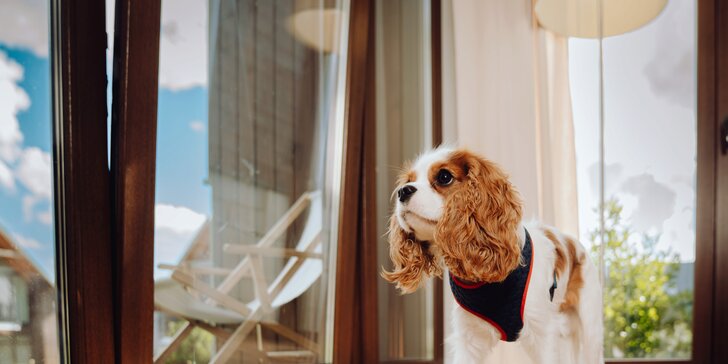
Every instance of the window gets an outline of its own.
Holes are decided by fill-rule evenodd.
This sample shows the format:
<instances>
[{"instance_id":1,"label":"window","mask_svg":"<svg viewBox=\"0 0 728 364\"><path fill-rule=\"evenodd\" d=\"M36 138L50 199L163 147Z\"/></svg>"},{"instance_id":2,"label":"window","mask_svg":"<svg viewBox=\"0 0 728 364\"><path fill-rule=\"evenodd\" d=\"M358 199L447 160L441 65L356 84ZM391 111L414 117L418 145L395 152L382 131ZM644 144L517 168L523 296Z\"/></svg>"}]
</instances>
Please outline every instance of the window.
<instances>
[{"instance_id":1,"label":"window","mask_svg":"<svg viewBox=\"0 0 728 364\"><path fill-rule=\"evenodd\" d=\"M659 16L647 25L626 34L608 37L603 40L603 71L604 93L600 100L598 40L569 39L569 65L575 133L578 183L580 239L584 242L593 242L591 250L594 261L602 263L605 274L604 290L605 356L609 358L691 358L692 345L694 264L696 241L697 98L696 3L692 1L669 2ZM604 106L603 130L600 131L599 102ZM599 205L604 205L604 222L600 222ZM600 136L604 144L604 156L599 155ZM606 242L603 251L599 246L602 236ZM604 171L603 186L600 181L600 171Z\"/></svg>"},{"instance_id":2,"label":"window","mask_svg":"<svg viewBox=\"0 0 728 364\"><path fill-rule=\"evenodd\" d=\"M245 363L267 358L299 362L324 361L333 348L327 342L327 325L331 325L331 279L336 269L330 254L336 243L336 232L330 228L336 214L333 192L336 154L342 128L340 86L347 48L341 39L347 14L345 2L256 1L167 1L163 1L161 28L155 218L155 362L166 362L215 360Z\"/></svg>"}]
</instances>

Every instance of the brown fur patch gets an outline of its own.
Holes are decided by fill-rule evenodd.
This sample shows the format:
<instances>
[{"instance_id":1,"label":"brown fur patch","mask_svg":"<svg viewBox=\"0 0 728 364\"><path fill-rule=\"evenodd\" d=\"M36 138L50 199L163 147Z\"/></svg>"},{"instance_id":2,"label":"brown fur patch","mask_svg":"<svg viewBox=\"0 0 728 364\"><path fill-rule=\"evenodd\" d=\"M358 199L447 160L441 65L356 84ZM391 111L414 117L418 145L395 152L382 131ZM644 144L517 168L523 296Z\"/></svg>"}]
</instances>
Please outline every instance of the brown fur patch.
<instances>
[{"instance_id":1,"label":"brown fur patch","mask_svg":"<svg viewBox=\"0 0 728 364\"><path fill-rule=\"evenodd\" d=\"M582 270L585 258L585 253L577 251L577 244L572 238L566 238L566 243L570 259L572 263L567 289L564 302L561 304L560 309L563 312L575 310L580 298L579 293L584 284L582 273Z\"/></svg>"},{"instance_id":2,"label":"brown fur patch","mask_svg":"<svg viewBox=\"0 0 728 364\"><path fill-rule=\"evenodd\" d=\"M553 243L555 250L555 270L558 277L561 277L565 270L567 262L567 258L562 244L551 230L547 229L543 229L545 236Z\"/></svg>"},{"instance_id":3,"label":"brown fur patch","mask_svg":"<svg viewBox=\"0 0 728 364\"><path fill-rule=\"evenodd\" d=\"M520 197L504 172L495 164L468 151L460 150L452 153L448 161L444 164L434 165L429 172L431 180L440 168L447 168L456 179L453 183L444 187L445 193L441 192L445 200L442 216L437 225L434 239L446 265L454 275L464 280L475 282L499 282L505 279L510 272L518 266L520 258L520 248L517 237L518 226L521 220L522 210Z\"/></svg>"}]
</instances>

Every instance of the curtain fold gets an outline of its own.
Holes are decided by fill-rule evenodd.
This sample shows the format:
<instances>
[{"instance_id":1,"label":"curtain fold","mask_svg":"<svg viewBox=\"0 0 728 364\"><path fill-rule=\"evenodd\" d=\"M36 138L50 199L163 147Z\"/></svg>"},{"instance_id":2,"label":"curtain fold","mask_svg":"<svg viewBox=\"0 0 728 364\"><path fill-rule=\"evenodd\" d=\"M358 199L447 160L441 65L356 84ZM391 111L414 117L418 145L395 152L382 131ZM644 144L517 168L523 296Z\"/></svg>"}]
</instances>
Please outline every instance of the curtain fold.
<instances>
[{"instance_id":1,"label":"curtain fold","mask_svg":"<svg viewBox=\"0 0 728 364\"><path fill-rule=\"evenodd\" d=\"M539 28L534 16L532 0L445 0L443 4L443 89L450 92L443 92L444 134L445 142L453 142L477 152L498 163L510 174L524 201L524 217L538 219L574 236L578 236L577 194L574 138L568 70L568 39ZM517 345L504 344L499 346L490 362L530 363ZM446 335L449 329L449 307L453 307L451 293L445 289Z\"/></svg>"}]
</instances>

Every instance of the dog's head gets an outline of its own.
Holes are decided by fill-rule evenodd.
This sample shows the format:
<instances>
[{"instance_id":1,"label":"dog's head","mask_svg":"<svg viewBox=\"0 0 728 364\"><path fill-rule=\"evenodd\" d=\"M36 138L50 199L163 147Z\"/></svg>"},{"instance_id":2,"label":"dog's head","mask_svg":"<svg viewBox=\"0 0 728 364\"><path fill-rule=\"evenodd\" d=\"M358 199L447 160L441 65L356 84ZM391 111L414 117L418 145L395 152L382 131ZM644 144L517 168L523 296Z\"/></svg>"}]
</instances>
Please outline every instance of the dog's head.
<instances>
[{"instance_id":1,"label":"dog's head","mask_svg":"<svg viewBox=\"0 0 728 364\"><path fill-rule=\"evenodd\" d=\"M395 192L396 204L390 223L389 237L390 255L395 269L383 272L384 279L395 283L403 293L414 292L427 277L442 275L442 263L459 279L476 282L500 282L519 264L520 252L517 235L517 229L521 219L522 211L520 197L509 181L507 175L495 164L469 151L440 148L421 155L408 170L400 176Z\"/></svg>"}]
</instances>

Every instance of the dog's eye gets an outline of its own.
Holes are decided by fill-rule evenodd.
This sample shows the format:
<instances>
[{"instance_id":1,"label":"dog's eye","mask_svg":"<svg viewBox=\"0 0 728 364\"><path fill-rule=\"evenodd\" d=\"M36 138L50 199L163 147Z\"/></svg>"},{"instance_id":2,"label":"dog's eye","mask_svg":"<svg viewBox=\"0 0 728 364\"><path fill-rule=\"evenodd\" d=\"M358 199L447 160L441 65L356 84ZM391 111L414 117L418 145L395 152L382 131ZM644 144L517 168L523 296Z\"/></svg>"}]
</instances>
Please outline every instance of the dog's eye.
<instances>
[{"instance_id":1,"label":"dog's eye","mask_svg":"<svg viewBox=\"0 0 728 364\"><path fill-rule=\"evenodd\" d=\"M444 169L439 171L437 175L436 180L439 185L444 186L451 184L453 180L453 178L452 174L448 171Z\"/></svg>"}]
</instances>

